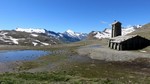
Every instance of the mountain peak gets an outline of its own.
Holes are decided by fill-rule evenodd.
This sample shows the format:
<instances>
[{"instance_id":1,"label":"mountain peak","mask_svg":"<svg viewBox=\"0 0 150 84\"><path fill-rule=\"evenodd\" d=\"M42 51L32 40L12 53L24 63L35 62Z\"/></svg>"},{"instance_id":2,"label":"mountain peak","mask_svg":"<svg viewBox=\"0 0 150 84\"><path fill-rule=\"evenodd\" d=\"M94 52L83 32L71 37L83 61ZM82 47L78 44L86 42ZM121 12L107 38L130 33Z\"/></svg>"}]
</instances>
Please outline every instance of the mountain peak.
<instances>
[{"instance_id":1,"label":"mountain peak","mask_svg":"<svg viewBox=\"0 0 150 84\"><path fill-rule=\"evenodd\" d=\"M76 33L72 30L70 29L69 29L65 32L72 34Z\"/></svg>"},{"instance_id":2,"label":"mountain peak","mask_svg":"<svg viewBox=\"0 0 150 84\"><path fill-rule=\"evenodd\" d=\"M68 36L76 37L76 33L73 31L69 29L66 31L65 30L65 34L70 35Z\"/></svg>"}]
</instances>

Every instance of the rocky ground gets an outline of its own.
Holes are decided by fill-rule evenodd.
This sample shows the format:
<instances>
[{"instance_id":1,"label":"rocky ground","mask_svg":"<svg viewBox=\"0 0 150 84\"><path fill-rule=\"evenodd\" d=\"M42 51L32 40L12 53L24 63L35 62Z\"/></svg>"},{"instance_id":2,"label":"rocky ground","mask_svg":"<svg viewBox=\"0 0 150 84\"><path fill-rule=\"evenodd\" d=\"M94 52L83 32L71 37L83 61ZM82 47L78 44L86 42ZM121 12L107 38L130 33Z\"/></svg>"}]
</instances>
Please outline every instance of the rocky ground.
<instances>
[{"instance_id":1,"label":"rocky ground","mask_svg":"<svg viewBox=\"0 0 150 84\"><path fill-rule=\"evenodd\" d=\"M143 50L133 51L119 51L111 49L106 46L96 45L90 45L82 47L81 46L78 50L78 53L81 55L87 55L91 57L93 59L103 60L108 61L132 61L138 58L150 58L150 54Z\"/></svg>"}]
</instances>

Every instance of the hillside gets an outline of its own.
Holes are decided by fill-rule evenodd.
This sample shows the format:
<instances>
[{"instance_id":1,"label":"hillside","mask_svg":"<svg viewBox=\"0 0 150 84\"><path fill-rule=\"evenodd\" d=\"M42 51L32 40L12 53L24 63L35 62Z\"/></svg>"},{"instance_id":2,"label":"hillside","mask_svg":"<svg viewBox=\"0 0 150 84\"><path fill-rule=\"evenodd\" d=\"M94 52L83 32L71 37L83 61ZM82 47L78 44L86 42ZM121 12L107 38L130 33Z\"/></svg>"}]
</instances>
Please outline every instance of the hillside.
<instances>
[{"instance_id":1,"label":"hillside","mask_svg":"<svg viewBox=\"0 0 150 84\"><path fill-rule=\"evenodd\" d=\"M43 34L39 33L32 33L22 32L11 30L3 30L1 31L0 32L0 44L3 45L22 45L26 46L26 45L30 46L28 45L33 46L42 46L53 45L60 44L61 42L59 39L55 38L52 36L47 36Z\"/></svg>"},{"instance_id":2,"label":"hillside","mask_svg":"<svg viewBox=\"0 0 150 84\"><path fill-rule=\"evenodd\" d=\"M149 23L145 25L135 31L131 33L130 32L130 36L132 34L137 34L148 39L150 39L150 23Z\"/></svg>"}]
</instances>

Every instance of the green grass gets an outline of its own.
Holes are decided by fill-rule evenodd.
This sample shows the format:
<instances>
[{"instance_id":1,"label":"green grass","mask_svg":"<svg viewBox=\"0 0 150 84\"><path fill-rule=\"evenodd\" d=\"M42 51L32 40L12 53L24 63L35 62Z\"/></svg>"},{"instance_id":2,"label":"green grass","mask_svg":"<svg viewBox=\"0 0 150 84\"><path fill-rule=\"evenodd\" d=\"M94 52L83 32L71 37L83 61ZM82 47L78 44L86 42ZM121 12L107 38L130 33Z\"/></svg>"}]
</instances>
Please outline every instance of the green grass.
<instances>
[{"instance_id":1,"label":"green grass","mask_svg":"<svg viewBox=\"0 0 150 84\"><path fill-rule=\"evenodd\" d=\"M86 77L80 76L76 74L75 75L76 71L77 70L73 71L63 71L63 70L59 72L41 72L31 73L27 72L13 73L8 73L0 74L0 84L42 84L51 84L55 83L66 84L94 84L92 83L101 84L149 84L150 78L149 76L138 75L133 73L125 72L127 73L120 73L120 71L118 72L116 72L117 70L113 71L113 70L107 73L107 74L109 76L104 76L105 73L106 75L106 72L101 71L99 73L101 72L101 74L96 74L100 76L98 77ZM89 71L83 71L88 74L93 74ZM98 70L94 68L93 68L94 73ZM85 68L84 66L83 68ZM108 71L107 69L106 71ZM81 74L81 71L80 72Z\"/></svg>"},{"instance_id":2,"label":"green grass","mask_svg":"<svg viewBox=\"0 0 150 84\"><path fill-rule=\"evenodd\" d=\"M39 67L41 64L35 61L24 61L26 62L22 62L22 64L17 66L16 68L18 71L27 70Z\"/></svg>"},{"instance_id":3,"label":"green grass","mask_svg":"<svg viewBox=\"0 0 150 84\"><path fill-rule=\"evenodd\" d=\"M50 72L52 73L46 72L31 73L26 72L22 72L20 73L8 73L0 74L0 84L3 84L1 83L6 84L38 84L45 83L47 84L51 82L59 82L57 81L61 82L65 82L70 80L70 76L69 78L65 73L58 73Z\"/></svg>"},{"instance_id":4,"label":"green grass","mask_svg":"<svg viewBox=\"0 0 150 84\"><path fill-rule=\"evenodd\" d=\"M1 78L0 76L0 83L3 84L1 83L6 84L40 84L42 83L47 84L51 83L53 84L53 83L70 84L70 83L73 84L86 84L84 83L89 84L93 83L108 84L114 84L116 83L112 80L108 79L91 79L83 78L75 76L68 75L66 72L43 72L33 73L24 72L20 73L8 73L0 74Z\"/></svg>"},{"instance_id":5,"label":"green grass","mask_svg":"<svg viewBox=\"0 0 150 84\"><path fill-rule=\"evenodd\" d=\"M150 40L150 23L147 23L149 24L145 24L142 28L140 28L135 31L129 34L133 35L131 34L136 34L146 38Z\"/></svg>"},{"instance_id":6,"label":"green grass","mask_svg":"<svg viewBox=\"0 0 150 84\"><path fill-rule=\"evenodd\" d=\"M128 83L132 84L136 84L134 83L141 84L148 84L150 80L150 75L146 73L136 70L135 66L134 68L130 67L126 67L126 65L123 66L118 64L109 63L105 62L107 63L99 63L101 64L97 63L93 64L94 63L78 63L74 64L72 68L70 69L71 73L69 74L74 74L78 76L91 79L96 78L103 79L107 79L116 84L118 82L119 84L121 83L130 84ZM136 68L139 69L141 68ZM129 64L128 66L130 66ZM141 74L142 73L144 74Z\"/></svg>"}]
</instances>

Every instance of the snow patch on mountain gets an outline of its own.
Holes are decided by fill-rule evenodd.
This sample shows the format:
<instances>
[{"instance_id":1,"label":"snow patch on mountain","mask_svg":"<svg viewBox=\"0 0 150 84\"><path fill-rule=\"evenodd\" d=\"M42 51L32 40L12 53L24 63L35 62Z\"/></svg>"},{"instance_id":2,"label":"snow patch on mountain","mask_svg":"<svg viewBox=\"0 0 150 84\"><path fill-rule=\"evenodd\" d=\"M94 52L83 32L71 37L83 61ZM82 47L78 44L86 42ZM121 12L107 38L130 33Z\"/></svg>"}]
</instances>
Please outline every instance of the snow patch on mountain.
<instances>
[{"instance_id":1,"label":"snow patch on mountain","mask_svg":"<svg viewBox=\"0 0 150 84\"><path fill-rule=\"evenodd\" d=\"M9 30L3 30L1 31L0 32L0 44L3 45L23 45L27 46L25 45L34 46L44 46L51 45L55 45L60 43L61 42L54 37L50 37L44 34L35 33L31 33L21 32Z\"/></svg>"},{"instance_id":2,"label":"snow patch on mountain","mask_svg":"<svg viewBox=\"0 0 150 84\"><path fill-rule=\"evenodd\" d=\"M38 43L34 42L31 43L35 46L37 46Z\"/></svg>"},{"instance_id":3,"label":"snow patch on mountain","mask_svg":"<svg viewBox=\"0 0 150 84\"><path fill-rule=\"evenodd\" d=\"M36 34L29 34L34 37L38 37L38 35Z\"/></svg>"},{"instance_id":4,"label":"snow patch on mountain","mask_svg":"<svg viewBox=\"0 0 150 84\"><path fill-rule=\"evenodd\" d=\"M46 46L51 45L48 43L42 42L40 43Z\"/></svg>"},{"instance_id":5,"label":"snow patch on mountain","mask_svg":"<svg viewBox=\"0 0 150 84\"><path fill-rule=\"evenodd\" d=\"M94 37L99 39L104 38L109 38L110 36L110 34L103 32L95 32L96 35Z\"/></svg>"},{"instance_id":6,"label":"snow patch on mountain","mask_svg":"<svg viewBox=\"0 0 150 84\"><path fill-rule=\"evenodd\" d=\"M107 28L102 32L98 31L93 32L94 37L93 35L93 37L99 39L106 38L110 38L111 36L111 29ZM131 33L137 29L143 27L141 25L137 25L135 26L131 26L124 28L122 28L122 35L126 35L130 33Z\"/></svg>"},{"instance_id":7,"label":"snow patch on mountain","mask_svg":"<svg viewBox=\"0 0 150 84\"><path fill-rule=\"evenodd\" d=\"M27 28L16 28L15 32L16 31L24 32L31 33L41 33L46 35L50 37L51 39L51 37L55 37L57 39L62 40L68 42L73 42L82 40L86 38L88 36L86 35L88 34L75 32L71 30L70 29L66 31L63 33L58 33L51 31L49 31L45 29L41 29ZM34 37L36 37L36 35L34 34L30 34Z\"/></svg>"},{"instance_id":8,"label":"snow patch on mountain","mask_svg":"<svg viewBox=\"0 0 150 84\"><path fill-rule=\"evenodd\" d=\"M88 34L84 33L75 32L69 29L70 30L65 31L63 34L67 35L67 36L71 37L82 40L83 39L88 36L86 35Z\"/></svg>"},{"instance_id":9,"label":"snow patch on mountain","mask_svg":"<svg viewBox=\"0 0 150 84\"><path fill-rule=\"evenodd\" d=\"M73 31L69 29L69 31L68 29L65 33L69 35L70 36L75 37L79 34L77 34Z\"/></svg>"},{"instance_id":10,"label":"snow patch on mountain","mask_svg":"<svg viewBox=\"0 0 150 84\"><path fill-rule=\"evenodd\" d=\"M9 43L19 44L18 41L23 39L18 39L14 38L11 36L7 36L8 32L1 32L0 35L0 40L4 42Z\"/></svg>"},{"instance_id":11,"label":"snow patch on mountain","mask_svg":"<svg viewBox=\"0 0 150 84\"><path fill-rule=\"evenodd\" d=\"M80 35L80 34L69 29L70 30L68 30L63 33L71 37L77 37L81 38L79 37Z\"/></svg>"},{"instance_id":12,"label":"snow patch on mountain","mask_svg":"<svg viewBox=\"0 0 150 84\"><path fill-rule=\"evenodd\" d=\"M42 42L38 40L34 40L37 42L42 44L46 46L51 44L43 42ZM35 43L34 42L34 44L35 44Z\"/></svg>"},{"instance_id":13,"label":"snow patch on mountain","mask_svg":"<svg viewBox=\"0 0 150 84\"><path fill-rule=\"evenodd\" d=\"M45 29L35 28L36 29L32 28L17 28L14 30L18 31L30 33L46 33L46 30Z\"/></svg>"},{"instance_id":14,"label":"snow patch on mountain","mask_svg":"<svg viewBox=\"0 0 150 84\"><path fill-rule=\"evenodd\" d=\"M16 39L10 36L9 35L9 39L12 40L13 43L15 44L19 44L18 41L20 39Z\"/></svg>"}]
</instances>

